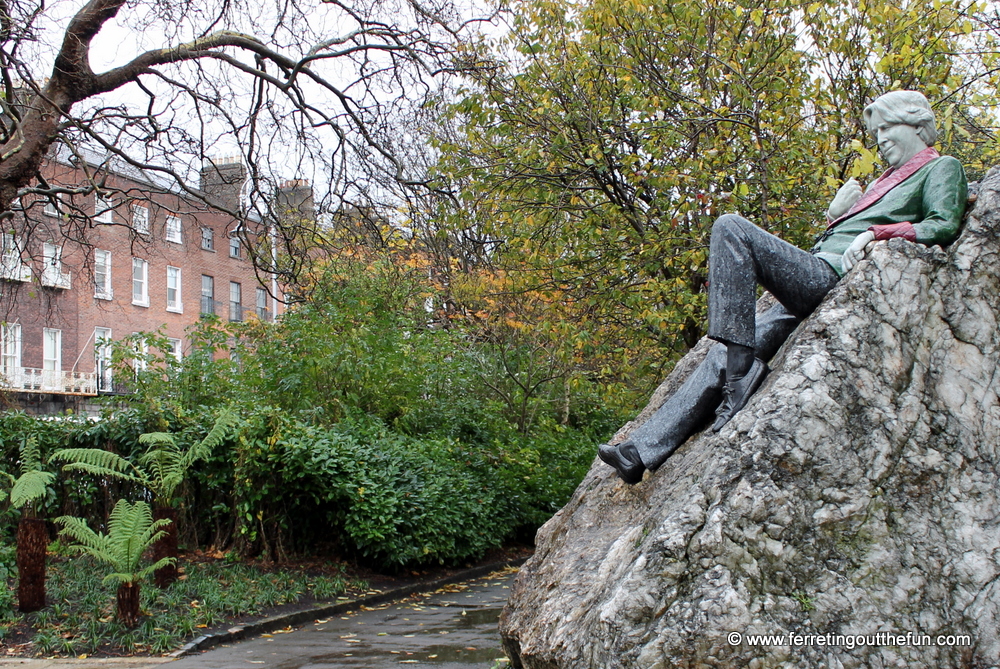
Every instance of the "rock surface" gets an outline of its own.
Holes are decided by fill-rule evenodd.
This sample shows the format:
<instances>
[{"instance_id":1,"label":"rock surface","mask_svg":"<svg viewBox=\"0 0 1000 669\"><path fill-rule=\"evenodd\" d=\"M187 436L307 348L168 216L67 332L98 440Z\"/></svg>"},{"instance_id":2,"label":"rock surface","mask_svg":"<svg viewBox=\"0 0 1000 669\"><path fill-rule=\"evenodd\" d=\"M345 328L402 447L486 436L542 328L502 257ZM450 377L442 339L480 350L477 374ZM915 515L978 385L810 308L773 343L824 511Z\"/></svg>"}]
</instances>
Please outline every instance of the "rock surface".
<instances>
[{"instance_id":1,"label":"rock surface","mask_svg":"<svg viewBox=\"0 0 1000 669\"><path fill-rule=\"evenodd\" d=\"M1000 170L993 169L981 185L978 201L958 241L945 250L894 240L880 246L832 291L820 308L798 328L772 362L772 374L751 401L719 434L695 434L658 470L633 487L621 483L610 468L597 460L569 503L538 532L536 554L520 572L501 620L501 631L512 666L535 669L718 667L851 669L857 667L991 667L1000 665L1000 248ZM641 415L616 435L618 441L650 414L705 352L705 342L684 358ZM752 634L784 636L753 646Z\"/></svg>"}]
</instances>

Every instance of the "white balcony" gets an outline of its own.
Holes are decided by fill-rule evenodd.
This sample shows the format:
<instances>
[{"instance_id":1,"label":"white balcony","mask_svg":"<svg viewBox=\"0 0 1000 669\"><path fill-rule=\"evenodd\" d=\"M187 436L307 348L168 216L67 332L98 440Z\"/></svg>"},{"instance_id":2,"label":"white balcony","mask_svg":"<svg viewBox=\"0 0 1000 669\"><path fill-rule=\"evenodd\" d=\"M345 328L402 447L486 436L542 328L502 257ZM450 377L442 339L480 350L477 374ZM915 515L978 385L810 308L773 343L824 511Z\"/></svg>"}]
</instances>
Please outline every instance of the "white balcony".
<instances>
[{"instance_id":1,"label":"white balcony","mask_svg":"<svg viewBox=\"0 0 1000 669\"><path fill-rule=\"evenodd\" d=\"M21 262L20 259L10 259L5 257L0 260L0 279L11 281L23 282L27 282L31 280L31 270L29 266Z\"/></svg>"},{"instance_id":2,"label":"white balcony","mask_svg":"<svg viewBox=\"0 0 1000 669\"><path fill-rule=\"evenodd\" d=\"M0 373L0 384L13 391L81 395L97 395L98 378L96 373L55 370L48 370L20 367Z\"/></svg>"},{"instance_id":3,"label":"white balcony","mask_svg":"<svg viewBox=\"0 0 1000 669\"><path fill-rule=\"evenodd\" d=\"M47 265L41 276L41 282L42 286L67 290L71 289L71 273L63 273L56 268Z\"/></svg>"}]
</instances>

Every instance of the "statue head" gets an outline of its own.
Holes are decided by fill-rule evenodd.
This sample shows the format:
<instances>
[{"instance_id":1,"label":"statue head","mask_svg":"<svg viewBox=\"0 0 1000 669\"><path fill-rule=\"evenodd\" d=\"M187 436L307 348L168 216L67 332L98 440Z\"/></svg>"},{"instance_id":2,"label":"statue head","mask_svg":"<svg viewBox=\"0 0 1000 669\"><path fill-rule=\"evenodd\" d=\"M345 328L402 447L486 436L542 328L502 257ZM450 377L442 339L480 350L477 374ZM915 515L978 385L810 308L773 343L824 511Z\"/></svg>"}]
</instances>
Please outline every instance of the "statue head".
<instances>
[{"instance_id":1,"label":"statue head","mask_svg":"<svg viewBox=\"0 0 1000 669\"><path fill-rule=\"evenodd\" d=\"M915 91L900 90L886 93L880 96L863 111L864 121L868 130L874 137L876 133L871 121L873 113L877 113L883 122L894 124L903 124L915 127L918 135L927 146L933 146L936 141L938 134L936 127L934 114L927 99L922 93Z\"/></svg>"},{"instance_id":2,"label":"statue head","mask_svg":"<svg viewBox=\"0 0 1000 669\"><path fill-rule=\"evenodd\" d=\"M875 139L883 156L892 167L898 168L918 152L933 145L938 135L935 123L935 117L925 96L917 91L892 91L879 97L863 111L866 127Z\"/></svg>"}]
</instances>

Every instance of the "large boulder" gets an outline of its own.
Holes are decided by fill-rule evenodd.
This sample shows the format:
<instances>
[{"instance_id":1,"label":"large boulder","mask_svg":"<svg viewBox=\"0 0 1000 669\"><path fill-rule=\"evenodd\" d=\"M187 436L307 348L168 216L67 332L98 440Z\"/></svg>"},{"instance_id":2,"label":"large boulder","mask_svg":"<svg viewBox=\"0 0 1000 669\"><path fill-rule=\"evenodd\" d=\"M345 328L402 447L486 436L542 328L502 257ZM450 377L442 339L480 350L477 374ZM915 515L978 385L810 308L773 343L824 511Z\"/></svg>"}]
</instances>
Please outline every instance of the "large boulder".
<instances>
[{"instance_id":1,"label":"large boulder","mask_svg":"<svg viewBox=\"0 0 1000 669\"><path fill-rule=\"evenodd\" d=\"M597 460L569 503L538 531L536 554L519 573L501 620L501 633L513 667L532 669L719 667L879 667L994 667L1000 663L1000 292L1000 171L994 168L981 184L977 203L958 241L946 249L928 248L899 239L881 245L831 292L819 309L799 327L771 363L772 374L751 401L719 434L705 432L691 438L658 470L633 487L623 484L609 467ZM706 352L705 341L678 365L642 414L615 437L618 441L650 415Z\"/></svg>"}]
</instances>

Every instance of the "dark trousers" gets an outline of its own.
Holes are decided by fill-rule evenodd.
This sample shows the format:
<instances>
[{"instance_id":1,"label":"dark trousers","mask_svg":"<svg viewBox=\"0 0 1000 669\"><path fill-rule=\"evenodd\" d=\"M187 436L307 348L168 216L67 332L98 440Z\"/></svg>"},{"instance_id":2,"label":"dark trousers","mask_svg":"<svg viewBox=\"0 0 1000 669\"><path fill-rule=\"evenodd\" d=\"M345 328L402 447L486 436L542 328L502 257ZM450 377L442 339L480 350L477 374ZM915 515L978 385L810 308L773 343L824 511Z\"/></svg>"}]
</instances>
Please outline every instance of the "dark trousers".
<instances>
[{"instance_id":1,"label":"dark trousers","mask_svg":"<svg viewBox=\"0 0 1000 669\"><path fill-rule=\"evenodd\" d=\"M840 278L828 263L764 231L740 216L726 215L717 220L712 231L709 261L709 337L723 343L713 345L703 362L695 369L681 387L641 426L627 439L636 447L644 465L649 469L657 469L682 442L707 424L721 400L726 368L726 341L754 348L756 357L766 361L772 357L802 319L810 314ZM774 296L780 303L756 317L756 287L759 283Z\"/></svg>"}]
</instances>

